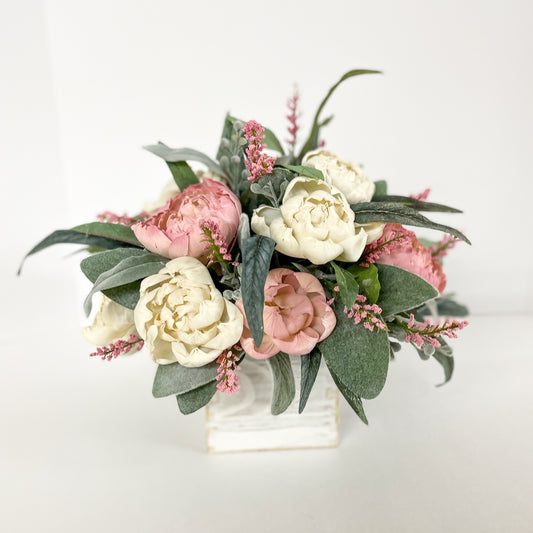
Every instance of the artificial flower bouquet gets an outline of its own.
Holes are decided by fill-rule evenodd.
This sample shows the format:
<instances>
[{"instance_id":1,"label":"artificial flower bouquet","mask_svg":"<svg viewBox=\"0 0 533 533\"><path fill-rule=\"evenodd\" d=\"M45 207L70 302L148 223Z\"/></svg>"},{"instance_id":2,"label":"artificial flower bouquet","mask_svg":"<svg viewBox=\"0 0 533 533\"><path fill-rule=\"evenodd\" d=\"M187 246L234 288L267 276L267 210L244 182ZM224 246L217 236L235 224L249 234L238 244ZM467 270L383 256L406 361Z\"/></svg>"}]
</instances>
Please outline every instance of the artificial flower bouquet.
<instances>
[{"instance_id":1,"label":"artificial flower bouquet","mask_svg":"<svg viewBox=\"0 0 533 533\"><path fill-rule=\"evenodd\" d=\"M252 119L246 122L227 115L216 159L189 148L173 149L161 143L145 147L166 162L174 179L157 202L147 205L144 211L132 217L103 212L95 222L53 232L30 251L28 256L57 243L83 244L88 252L80 267L93 286L83 305L89 315L94 294L101 293L101 302L92 325L84 329L85 338L99 346L92 355L108 360L140 350L143 346L158 365L152 392L156 397L175 395L181 412L192 413L207 404L217 391L230 395L239 392L239 364L245 356L269 363L274 382L271 414L280 414L294 401L295 385L290 358L301 360L299 412L303 412L323 358L336 385L357 415L366 423L362 400L377 397L385 384L389 362L405 343L413 346L422 359L435 359L443 366L446 382L454 369L451 349L444 338L454 338L467 323L458 319L467 309L442 293L447 285L441 259L460 240L469 241L459 230L433 222L420 212L459 212L453 208L427 201L428 190L416 196L388 195L386 181L372 181L361 168L325 149L320 133L331 118L322 118L322 110L335 89L348 78L378 71L351 70L332 87L315 114L310 133L297 151L299 127L298 93L288 100L289 137L284 148L274 133ZM434 229L447 234L438 243L422 240L404 226ZM200 163L205 170L193 172L189 162Z\"/></svg>"}]
</instances>

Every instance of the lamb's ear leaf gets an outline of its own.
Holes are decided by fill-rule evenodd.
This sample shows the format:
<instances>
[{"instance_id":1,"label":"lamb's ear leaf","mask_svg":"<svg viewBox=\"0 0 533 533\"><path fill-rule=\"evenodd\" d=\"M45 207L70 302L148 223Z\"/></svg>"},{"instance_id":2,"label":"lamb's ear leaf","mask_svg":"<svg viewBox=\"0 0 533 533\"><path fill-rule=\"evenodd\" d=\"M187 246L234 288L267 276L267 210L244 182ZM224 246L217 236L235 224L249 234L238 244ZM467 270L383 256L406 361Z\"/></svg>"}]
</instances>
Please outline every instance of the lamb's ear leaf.
<instances>
[{"instance_id":1,"label":"lamb's ear leaf","mask_svg":"<svg viewBox=\"0 0 533 533\"><path fill-rule=\"evenodd\" d=\"M344 384L337 375L333 372L329 366L328 367L331 375L340 392L357 415L367 426L368 424L368 420L365 413L362 402L361 397L357 395L346 386Z\"/></svg>"},{"instance_id":2,"label":"lamb's ear leaf","mask_svg":"<svg viewBox=\"0 0 533 533\"><path fill-rule=\"evenodd\" d=\"M295 394L295 382L290 360L290 356L280 351L279 353L267 359L272 372L274 383L271 411L272 415L278 415L284 412L293 401Z\"/></svg>"},{"instance_id":3,"label":"lamb's ear leaf","mask_svg":"<svg viewBox=\"0 0 533 533\"><path fill-rule=\"evenodd\" d=\"M314 384L320 367L322 356L319 350L315 347L311 353L301 356L301 374L300 393L299 408L298 412L301 414L305 408L310 394Z\"/></svg>"},{"instance_id":4,"label":"lamb's ear leaf","mask_svg":"<svg viewBox=\"0 0 533 533\"><path fill-rule=\"evenodd\" d=\"M215 380L190 391L176 396L179 409L181 413L186 415L197 411L208 404L217 391L217 384Z\"/></svg>"}]
</instances>

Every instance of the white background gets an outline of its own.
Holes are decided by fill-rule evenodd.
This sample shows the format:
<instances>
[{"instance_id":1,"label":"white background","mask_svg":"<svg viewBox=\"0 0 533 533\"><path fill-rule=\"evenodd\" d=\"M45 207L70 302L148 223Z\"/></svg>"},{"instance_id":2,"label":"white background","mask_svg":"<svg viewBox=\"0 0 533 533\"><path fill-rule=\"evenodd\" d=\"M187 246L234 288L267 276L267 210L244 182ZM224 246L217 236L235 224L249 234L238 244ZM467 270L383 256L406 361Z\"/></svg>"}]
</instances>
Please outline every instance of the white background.
<instances>
[{"instance_id":1,"label":"white background","mask_svg":"<svg viewBox=\"0 0 533 533\"><path fill-rule=\"evenodd\" d=\"M351 1L307 2L47 1L0 2L0 173L3 211L0 404L1 512L5 531L205 531L209 529L263 531L530 531L533 380L530 342L533 258L529 226L533 135L532 6L527 1ZM85 356L89 348L79 337L81 298L87 287L77 270L78 255L63 260L74 249L59 246L28 260L22 279L13 275L24 252L51 230L88 221L102 210L135 212L147 200L154 199L169 176L163 162L139 147L159 140L215 154L225 112L261 121L284 137L284 105L295 81L300 85L304 130L321 98L342 73L352 68L380 68L386 75L357 78L344 83L327 106L336 118L324 132L328 147L343 157L363 164L373 179L388 179L390 192L404 195L432 187L432 200L460 207L466 213L438 219L464 229L474 246L458 245L447 260L448 285L473 311L472 324L456 343L457 373L450 386L434 390L440 371L405 350L392 368L383 396L368 404L371 428L363 428L346 409L343 413L343 440L339 450L212 457L203 455L202 414L180 417L171 401L149 399L153 369L145 354L105 366Z\"/></svg>"}]
</instances>

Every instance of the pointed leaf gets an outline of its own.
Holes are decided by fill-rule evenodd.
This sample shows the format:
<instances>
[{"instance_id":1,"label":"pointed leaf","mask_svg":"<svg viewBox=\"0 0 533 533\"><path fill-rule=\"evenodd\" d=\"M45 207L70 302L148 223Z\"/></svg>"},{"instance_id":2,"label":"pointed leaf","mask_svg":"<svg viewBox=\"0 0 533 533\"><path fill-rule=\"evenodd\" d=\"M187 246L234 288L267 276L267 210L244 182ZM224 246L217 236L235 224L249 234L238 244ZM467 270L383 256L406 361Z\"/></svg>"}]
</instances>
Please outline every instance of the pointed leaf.
<instances>
[{"instance_id":1,"label":"pointed leaf","mask_svg":"<svg viewBox=\"0 0 533 533\"><path fill-rule=\"evenodd\" d=\"M452 378L454 367L454 359L452 355L451 349L444 340L440 339L439 338L439 342L441 342L441 347L437 347L432 355L432 357L438 361L443 368L445 378L444 380L445 381L436 386L441 386L447 383Z\"/></svg>"},{"instance_id":2,"label":"pointed leaf","mask_svg":"<svg viewBox=\"0 0 533 533\"><path fill-rule=\"evenodd\" d=\"M183 161L198 161L217 174L223 175L223 172L220 166L208 156L196 150L188 148L173 149L162 143L155 145L148 145L143 147L143 148L160 157L169 163L173 163Z\"/></svg>"},{"instance_id":3,"label":"pointed leaf","mask_svg":"<svg viewBox=\"0 0 533 533\"><path fill-rule=\"evenodd\" d=\"M248 324L256 346L260 346L262 341L264 332L263 323L264 289L266 278L270 268L270 263L275 246L275 241L267 237L255 235L246 240L243 244L242 253L242 273L241 290L243 298L243 304Z\"/></svg>"},{"instance_id":4,"label":"pointed leaf","mask_svg":"<svg viewBox=\"0 0 533 533\"><path fill-rule=\"evenodd\" d=\"M361 397L353 393L349 388L344 385L337 375L333 372L329 366L328 367L331 375L340 392L357 415L367 426L368 424L368 420L364 411L362 402Z\"/></svg>"},{"instance_id":5,"label":"pointed leaf","mask_svg":"<svg viewBox=\"0 0 533 533\"><path fill-rule=\"evenodd\" d=\"M318 373L320 367L322 356L319 350L316 348L309 354L301 356L301 376L300 393L299 408L298 412L301 414L304 410Z\"/></svg>"},{"instance_id":6,"label":"pointed leaf","mask_svg":"<svg viewBox=\"0 0 533 533\"><path fill-rule=\"evenodd\" d=\"M461 210L441 204L423 201L408 197L403 196L382 194L380 195L374 194L371 202L387 202L398 203L410 207L419 211L448 212L453 213L462 213Z\"/></svg>"},{"instance_id":7,"label":"pointed leaf","mask_svg":"<svg viewBox=\"0 0 533 533\"><path fill-rule=\"evenodd\" d=\"M159 398L174 395L181 395L191 391L216 380L217 371L219 365L216 363L210 363L201 367L196 367L192 368L186 367L176 362L170 364L158 365L153 385L152 393L155 398Z\"/></svg>"},{"instance_id":8,"label":"pointed leaf","mask_svg":"<svg viewBox=\"0 0 533 533\"><path fill-rule=\"evenodd\" d=\"M377 267L373 264L369 264L366 268L359 265L352 265L347 270L353 274L363 293L370 299L372 303L376 303L379 297L381 287Z\"/></svg>"},{"instance_id":9,"label":"pointed leaf","mask_svg":"<svg viewBox=\"0 0 533 533\"><path fill-rule=\"evenodd\" d=\"M386 195L387 193L387 182L384 180L378 180L374 182L375 186L375 191L372 200L377 196Z\"/></svg>"},{"instance_id":10,"label":"pointed leaf","mask_svg":"<svg viewBox=\"0 0 533 533\"><path fill-rule=\"evenodd\" d=\"M283 148L280 142L274 133L268 128L264 128L264 132L265 138L263 141L265 145L266 145L268 149L274 150L282 154L284 154Z\"/></svg>"},{"instance_id":11,"label":"pointed leaf","mask_svg":"<svg viewBox=\"0 0 533 533\"><path fill-rule=\"evenodd\" d=\"M138 240L130 227L121 224L100 222L94 222L85 224L74 227L72 230L89 235L97 236L115 240L135 246L142 247L142 245Z\"/></svg>"},{"instance_id":12,"label":"pointed leaf","mask_svg":"<svg viewBox=\"0 0 533 533\"><path fill-rule=\"evenodd\" d=\"M337 319L337 324L331 335L321 342L318 346L332 372L341 379L343 383L353 394L366 399L372 399L380 393L385 383L388 369L390 347L387 332L375 328L373 332L365 328L362 322L357 324L343 312L344 304L337 299L332 306Z\"/></svg>"},{"instance_id":13,"label":"pointed leaf","mask_svg":"<svg viewBox=\"0 0 533 533\"><path fill-rule=\"evenodd\" d=\"M360 224L379 222L389 222L415 226L438 230L452 235L470 244L469 239L457 229L444 225L433 222L414 209L400 203L386 202L362 202L350 206L355 214L355 221Z\"/></svg>"},{"instance_id":14,"label":"pointed leaf","mask_svg":"<svg viewBox=\"0 0 533 533\"><path fill-rule=\"evenodd\" d=\"M295 383L290 360L290 356L280 351L279 353L267 359L272 372L274 384L271 411L272 415L278 415L284 412L293 401L295 394Z\"/></svg>"},{"instance_id":15,"label":"pointed leaf","mask_svg":"<svg viewBox=\"0 0 533 533\"><path fill-rule=\"evenodd\" d=\"M199 183L199 179L189 166L186 161L180 161L176 162L166 162L173 176L174 180L180 191L185 190L189 185L193 185Z\"/></svg>"},{"instance_id":16,"label":"pointed leaf","mask_svg":"<svg viewBox=\"0 0 533 533\"><path fill-rule=\"evenodd\" d=\"M352 308L356 301L357 296L359 293L359 286L355 278L352 273L338 266L332 260L331 264L334 270L337 284L339 288L339 293L342 300L348 309Z\"/></svg>"},{"instance_id":17,"label":"pointed leaf","mask_svg":"<svg viewBox=\"0 0 533 533\"><path fill-rule=\"evenodd\" d=\"M381 307L383 316L387 316L410 310L419 306L428 301L437 297L439 293L437 289L420 277L405 270L391 265L377 264L381 288L380 295L377 301L377 305Z\"/></svg>"},{"instance_id":18,"label":"pointed leaf","mask_svg":"<svg viewBox=\"0 0 533 533\"><path fill-rule=\"evenodd\" d=\"M291 171L303 176L321 180L324 180L324 176L322 172L318 169L306 166L298 165L280 164L276 164L276 167L280 167Z\"/></svg>"},{"instance_id":19,"label":"pointed leaf","mask_svg":"<svg viewBox=\"0 0 533 533\"><path fill-rule=\"evenodd\" d=\"M176 396L177 401L180 412L186 415L195 412L208 404L217 391L217 382L211 382L183 394Z\"/></svg>"}]
</instances>

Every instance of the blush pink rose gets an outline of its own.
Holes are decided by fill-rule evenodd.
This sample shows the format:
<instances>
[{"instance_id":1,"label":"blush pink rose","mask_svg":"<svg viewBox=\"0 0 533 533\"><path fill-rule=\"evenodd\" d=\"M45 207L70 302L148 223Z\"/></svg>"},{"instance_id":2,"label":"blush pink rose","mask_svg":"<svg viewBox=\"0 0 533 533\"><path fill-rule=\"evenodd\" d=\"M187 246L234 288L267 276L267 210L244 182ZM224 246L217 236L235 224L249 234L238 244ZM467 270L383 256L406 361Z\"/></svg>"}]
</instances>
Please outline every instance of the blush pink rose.
<instances>
[{"instance_id":1,"label":"blush pink rose","mask_svg":"<svg viewBox=\"0 0 533 533\"><path fill-rule=\"evenodd\" d=\"M194 257L205 263L209 254L207 249L202 225L206 222L214 223L222 237L230 248L234 241L238 230L241 208L239 200L231 190L225 185L212 179L204 179L201 183L189 186L182 192L177 194L145 220L137 222L132 228L138 240L150 251L171 259L186 256Z\"/></svg>"},{"instance_id":2,"label":"blush pink rose","mask_svg":"<svg viewBox=\"0 0 533 533\"><path fill-rule=\"evenodd\" d=\"M255 346L244 311L242 300L235 302L244 317L244 325L241 344L246 353L255 359L266 359L282 351L290 355L304 355L310 353L317 343L330 335L336 324L335 314L327 303L324 290L317 278L310 274L301 272L296 272L283 268L278 268L269 272L266 280L264 292L265 296L265 304L263 313L264 329L263 341L259 347Z\"/></svg>"},{"instance_id":3,"label":"blush pink rose","mask_svg":"<svg viewBox=\"0 0 533 533\"><path fill-rule=\"evenodd\" d=\"M406 231L400 224L387 224L380 239L386 242L396 230L400 229L408 238L380 256L376 262L383 264L393 265L408 271L421 277L436 288L441 294L446 286L446 277L441 266L437 260L433 258L428 249L418 240L413 232Z\"/></svg>"}]
</instances>

